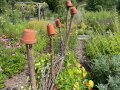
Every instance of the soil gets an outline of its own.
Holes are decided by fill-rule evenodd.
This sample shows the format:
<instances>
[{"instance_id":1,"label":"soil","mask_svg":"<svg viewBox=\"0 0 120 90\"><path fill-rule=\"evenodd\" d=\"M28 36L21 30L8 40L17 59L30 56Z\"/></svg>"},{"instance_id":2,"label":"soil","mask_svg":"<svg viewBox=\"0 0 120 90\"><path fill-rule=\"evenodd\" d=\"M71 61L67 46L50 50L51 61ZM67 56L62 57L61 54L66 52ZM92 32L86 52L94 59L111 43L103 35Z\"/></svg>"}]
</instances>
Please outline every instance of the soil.
<instances>
[{"instance_id":1,"label":"soil","mask_svg":"<svg viewBox=\"0 0 120 90\"><path fill-rule=\"evenodd\" d=\"M3 90L22 90L21 87L25 87L28 86L29 82L28 79L29 81L28 71L26 68L24 71L19 74L18 74L11 78L6 80L5 83L6 88L2 89Z\"/></svg>"}]
</instances>

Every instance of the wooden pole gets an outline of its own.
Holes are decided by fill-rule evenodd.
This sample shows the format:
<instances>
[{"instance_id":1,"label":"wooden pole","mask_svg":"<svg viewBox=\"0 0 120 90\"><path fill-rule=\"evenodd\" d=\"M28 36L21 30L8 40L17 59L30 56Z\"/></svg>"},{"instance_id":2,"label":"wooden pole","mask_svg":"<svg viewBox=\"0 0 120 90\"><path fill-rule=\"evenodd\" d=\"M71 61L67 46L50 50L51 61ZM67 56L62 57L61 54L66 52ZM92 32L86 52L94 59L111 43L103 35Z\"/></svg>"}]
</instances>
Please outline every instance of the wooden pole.
<instances>
[{"instance_id":1,"label":"wooden pole","mask_svg":"<svg viewBox=\"0 0 120 90\"><path fill-rule=\"evenodd\" d=\"M69 8L67 8L66 20L66 36L68 32L68 20L69 12Z\"/></svg>"},{"instance_id":2,"label":"wooden pole","mask_svg":"<svg viewBox=\"0 0 120 90\"><path fill-rule=\"evenodd\" d=\"M29 45L28 43L26 46L27 52L27 56L29 69L30 78L32 89L33 90L37 90L36 85L35 71L35 65L32 54L32 44Z\"/></svg>"},{"instance_id":3,"label":"wooden pole","mask_svg":"<svg viewBox=\"0 0 120 90\"><path fill-rule=\"evenodd\" d=\"M61 28L59 26L59 30L60 40L60 55L62 55L63 51L63 40L61 32Z\"/></svg>"},{"instance_id":4,"label":"wooden pole","mask_svg":"<svg viewBox=\"0 0 120 90\"><path fill-rule=\"evenodd\" d=\"M51 70L50 68L51 75L51 79L55 78L54 77L54 68L53 64L54 60L54 55L53 42L53 36L50 36L50 55L51 59L50 57L51 61Z\"/></svg>"},{"instance_id":5,"label":"wooden pole","mask_svg":"<svg viewBox=\"0 0 120 90\"><path fill-rule=\"evenodd\" d=\"M72 27L71 29L72 24L73 16L72 14L70 21L69 27L66 37L66 39L64 47L64 53L66 54L67 49L70 36L70 34Z\"/></svg>"},{"instance_id":6,"label":"wooden pole","mask_svg":"<svg viewBox=\"0 0 120 90\"><path fill-rule=\"evenodd\" d=\"M39 3L38 6L38 21L40 21L41 14L40 13L41 11L40 10L41 8Z\"/></svg>"}]
</instances>

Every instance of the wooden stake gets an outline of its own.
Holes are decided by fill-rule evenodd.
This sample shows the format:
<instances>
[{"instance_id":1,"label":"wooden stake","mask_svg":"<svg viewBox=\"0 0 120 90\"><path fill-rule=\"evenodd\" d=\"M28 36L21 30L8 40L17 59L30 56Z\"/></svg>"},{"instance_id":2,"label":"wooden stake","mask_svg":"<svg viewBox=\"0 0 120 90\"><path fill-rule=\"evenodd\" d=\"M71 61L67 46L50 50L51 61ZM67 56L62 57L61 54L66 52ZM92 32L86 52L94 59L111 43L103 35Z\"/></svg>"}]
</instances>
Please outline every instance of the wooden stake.
<instances>
[{"instance_id":1,"label":"wooden stake","mask_svg":"<svg viewBox=\"0 0 120 90\"><path fill-rule=\"evenodd\" d=\"M68 20L69 12L69 8L67 8L66 20L66 36L68 32Z\"/></svg>"},{"instance_id":2,"label":"wooden stake","mask_svg":"<svg viewBox=\"0 0 120 90\"><path fill-rule=\"evenodd\" d=\"M32 55L32 44L29 45L29 44L26 45L27 53L28 64L29 68L30 78L32 89L33 90L37 90L36 85L35 71L35 65Z\"/></svg>"},{"instance_id":3,"label":"wooden stake","mask_svg":"<svg viewBox=\"0 0 120 90\"><path fill-rule=\"evenodd\" d=\"M66 54L68 44L70 36L70 34L72 27L71 29L72 24L73 16L72 14L70 21L69 27L66 37L64 48L64 53Z\"/></svg>"},{"instance_id":4,"label":"wooden stake","mask_svg":"<svg viewBox=\"0 0 120 90\"><path fill-rule=\"evenodd\" d=\"M59 28L60 41L60 55L62 55L63 51L63 40L61 32L61 28Z\"/></svg>"},{"instance_id":5,"label":"wooden stake","mask_svg":"<svg viewBox=\"0 0 120 90\"><path fill-rule=\"evenodd\" d=\"M55 77L54 76L54 69L53 65L54 59L54 55L53 42L53 36L50 36L50 55L51 59L50 57L51 61L51 71L50 69L51 74L51 78Z\"/></svg>"}]
</instances>

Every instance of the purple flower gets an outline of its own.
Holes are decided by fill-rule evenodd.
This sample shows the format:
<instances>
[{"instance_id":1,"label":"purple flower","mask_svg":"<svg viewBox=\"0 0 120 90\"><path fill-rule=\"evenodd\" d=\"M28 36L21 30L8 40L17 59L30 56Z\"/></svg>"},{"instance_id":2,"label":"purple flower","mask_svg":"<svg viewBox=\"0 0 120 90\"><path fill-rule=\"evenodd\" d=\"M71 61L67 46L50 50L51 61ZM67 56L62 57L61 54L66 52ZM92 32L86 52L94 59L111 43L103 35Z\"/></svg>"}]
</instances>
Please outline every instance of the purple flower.
<instances>
[{"instance_id":1,"label":"purple flower","mask_svg":"<svg viewBox=\"0 0 120 90\"><path fill-rule=\"evenodd\" d=\"M7 45L6 48L11 48L11 46L9 45Z\"/></svg>"}]
</instances>

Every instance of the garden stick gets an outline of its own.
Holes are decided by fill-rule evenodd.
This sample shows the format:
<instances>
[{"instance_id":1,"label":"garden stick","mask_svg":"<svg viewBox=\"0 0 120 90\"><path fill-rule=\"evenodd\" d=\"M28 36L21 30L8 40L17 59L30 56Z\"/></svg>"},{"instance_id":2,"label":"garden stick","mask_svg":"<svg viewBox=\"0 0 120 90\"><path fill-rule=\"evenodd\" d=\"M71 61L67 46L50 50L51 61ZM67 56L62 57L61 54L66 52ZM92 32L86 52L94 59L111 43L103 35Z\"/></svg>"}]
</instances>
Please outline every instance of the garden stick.
<instances>
[{"instance_id":1,"label":"garden stick","mask_svg":"<svg viewBox=\"0 0 120 90\"><path fill-rule=\"evenodd\" d=\"M69 8L67 8L66 20L66 36L68 32L68 20L69 12Z\"/></svg>"},{"instance_id":2,"label":"garden stick","mask_svg":"<svg viewBox=\"0 0 120 90\"><path fill-rule=\"evenodd\" d=\"M32 44L36 43L36 32L34 30L26 29L25 29L22 36L21 41L22 43L26 44L27 55L29 70L30 78L32 89L33 90L37 90L36 85L35 71L35 65L32 54Z\"/></svg>"},{"instance_id":3,"label":"garden stick","mask_svg":"<svg viewBox=\"0 0 120 90\"><path fill-rule=\"evenodd\" d=\"M60 41L60 53L62 56L63 49L63 44L64 46L63 41L63 40L61 32L61 28L59 28Z\"/></svg>"},{"instance_id":4,"label":"garden stick","mask_svg":"<svg viewBox=\"0 0 120 90\"><path fill-rule=\"evenodd\" d=\"M77 9L74 7L72 7L71 12L71 16L70 20L69 29L66 36L66 40L65 43L66 41L64 48L65 52L64 50L64 54L66 54L67 49L70 36L70 33L72 29L72 22L74 15L78 13Z\"/></svg>"},{"instance_id":5,"label":"garden stick","mask_svg":"<svg viewBox=\"0 0 120 90\"><path fill-rule=\"evenodd\" d=\"M34 68L35 70L35 65L32 55L32 45L27 45L29 44L26 45L27 53L28 63L30 75L30 79L32 88L32 90L37 90L36 85L35 72Z\"/></svg>"},{"instance_id":6,"label":"garden stick","mask_svg":"<svg viewBox=\"0 0 120 90\"><path fill-rule=\"evenodd\" d=\"M54 64L53 66L54 62L54 54L53 41L53 37L55 33L54 27L53 24L48 24L47 27L48 35L50 39L50 64L51 62L50 71L50 78L49 78L47 87L50 88L50 83L51 85L50 81L53 80L54 76Z\"/></svg>"},{"instance_id":7,"label":"garden stick","mask_svg":"<svg viewBox=\"0 0 120 90\"><path fill-rule=\"evenodd\" d=\"M50 59L51 63L51 70L50 68L51 74L51 78L55 77L54 76L54 69L53 65L54 61L53 62L54 58L54 54L53 45L53 38L54 37L50 36L50 55L51 59L50 57L51 61Z\"/></svg>"},{"instance_id":8,"label":"garden stick","mask_svg":"<svg viewBox=\"0 0 120 90\"><path fill-rule=\"evenodd\" d=\"M66 38L64 49L64 51L65 49L64 54L66 54L68 44L70 36L71 29L73 17L73 15L72 15L70 20L69 29L67 33Z\"/></svg>"},{"instance_id":9,"label":"garden stick","mask_svg":"<svg viewBox=\"0 0 120 90\"><path fill-rule=\"evenodd\" d=\"M66 3L67 12L66 17L66 36L68 32L68 21L69 11L70 7L72 7L73 6L71 0L67 0Z\"/></svg>"},{"instance_id":10,"label":"garden stick","mask_svg":"<svg viewBox=\"0 0 120 90\"><path fill-rule=\"evenodd\" d=\"M60 55L64 54L62 53L63 51L63 40L61 30L61 23L59 18L55 20L57 21L55 22L56 24L56 28L57 26L59 30L60 42Z\"/></svg>"}]
</instances>

